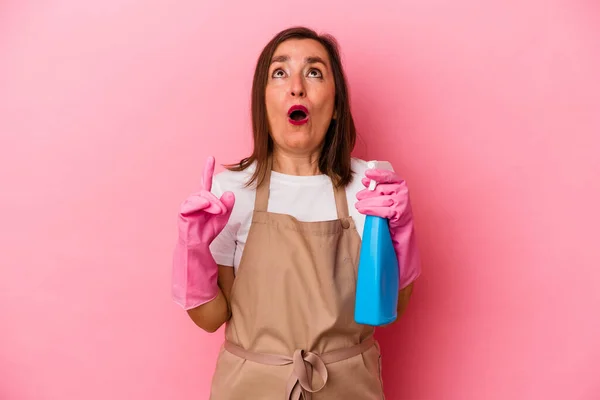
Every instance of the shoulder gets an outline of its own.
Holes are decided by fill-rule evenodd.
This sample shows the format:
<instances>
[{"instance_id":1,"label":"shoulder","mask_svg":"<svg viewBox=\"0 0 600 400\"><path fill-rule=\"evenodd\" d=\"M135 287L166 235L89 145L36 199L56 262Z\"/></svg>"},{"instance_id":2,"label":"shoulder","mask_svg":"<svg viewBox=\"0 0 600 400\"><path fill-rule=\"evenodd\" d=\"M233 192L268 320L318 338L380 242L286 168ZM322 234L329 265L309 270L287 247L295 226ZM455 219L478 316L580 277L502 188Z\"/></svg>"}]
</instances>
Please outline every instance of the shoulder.
<instances>
[{"instance_id":1,"label":"shoulder","mask_svg":"<svg viewBox=\"0 0 600 400\"><path fill-rule=\"evenodd\" d=\"M246 186L254 171L254 166L252 165L243 171L233 171L226 169L214 175L213 180L213 192L215 195L219 195L226 191L230 191L236 194L243 192L254 192L253 186Z\"/></svg>"},{"instance_id":2,"label":"shoulder","mask_svg":"<svg viewBox=\"0 0 600 400\"><path fill-rule=\"evenodd\" d=\"M352 158L351 161L352 174L353 178L346 188L347 193L353 197L356 193L364 188L362 184L362 179L365 175L365 171L369 168L368 167L367 161L357 158Z\"/></svg>"},{"instance_id":3,"label":"shoulder","mask_svg":"<svg viewBox=\"0 0 600 400\"><path fill-rule=\"evenodd\" d=\"M359 158L353 157L351 160L351 166L353 174L354 177L359 179L363 177L364 176L364 172L368 169L368 162L365 160Z\"/></svg>"},{"instance_id":4,"label":"shoulder","mask_svg":"<svg viewBox=\"0 0 600 400\"><path fill-rule=\"evenodd\" d=\"M365 172L369 169L368 161L358 158L353 157L351 161L352 175L353 179L349 186L358 187L362 187L362 180L365 176Z\"/></svg>"},{"instance_id":5,"label":"shoulder","mask_svg":"<svg viewBox=\"0 0 600 400\"><path fill-rule=\"evenodd\" d=\"M248 186L246 184L252 175L253 170L249 168L242 171L233 171L226 169L214 175L211 191L216 197L221 197L224 192L232 192L235 197L235 201L233 209L227 224L227 230L235 237L240 228L248 223L251 219L252 212L254 207L255 195L255 190L254 185Z\"/></svg>"}]
</instances>

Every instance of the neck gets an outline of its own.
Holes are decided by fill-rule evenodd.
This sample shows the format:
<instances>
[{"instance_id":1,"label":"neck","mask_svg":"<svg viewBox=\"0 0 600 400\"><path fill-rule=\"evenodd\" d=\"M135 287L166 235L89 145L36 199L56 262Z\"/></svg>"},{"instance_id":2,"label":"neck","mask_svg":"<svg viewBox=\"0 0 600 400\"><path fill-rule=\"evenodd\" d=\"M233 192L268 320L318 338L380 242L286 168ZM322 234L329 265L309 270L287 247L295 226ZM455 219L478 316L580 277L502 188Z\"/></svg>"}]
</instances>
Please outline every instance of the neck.
<instances>
[{"instance_id":1,"label":"neck","mask_svg":"<svg viewBox=\"0 0 600 400\"><path fill-rule=\"evenodd\" d=\"M275 150L273 153L273 165L272 167L273 171L289 175L308 176L321 174L318 166L319 156L318 152L302 155L287 154L283 152Z\"/></svg>"}]
</instances>

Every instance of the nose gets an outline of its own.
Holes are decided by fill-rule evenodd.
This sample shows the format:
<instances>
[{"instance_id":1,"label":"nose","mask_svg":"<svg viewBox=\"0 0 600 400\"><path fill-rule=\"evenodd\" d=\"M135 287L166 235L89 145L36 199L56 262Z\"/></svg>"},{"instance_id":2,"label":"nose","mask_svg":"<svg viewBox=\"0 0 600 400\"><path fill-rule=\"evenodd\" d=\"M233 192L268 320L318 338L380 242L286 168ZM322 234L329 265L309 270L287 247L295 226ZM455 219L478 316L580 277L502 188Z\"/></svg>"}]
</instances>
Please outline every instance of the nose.
<instances>
[{"instance_id":1,"label":"nose","mask_svg":"<svg viewBox=\"0 0 600 400\"><path fill-rule=\"evenodd\" d=\"M295 76L292 80L291 84L290 93L292 97L297 97L301 98L305 96L306 91L305 93L304 83L302 77L298 76Z\"/></svg>"},{"instance_id":2,"label":"nose","mask_svg":"<svg viewBox=\"0 0 600 400\"><path fill-rule=\"evenodd\" d=\"M303 90L301 89L296 90L292 89L291 94L294 97L304 97L305 94Z\"/></svg>"}]
</instances>

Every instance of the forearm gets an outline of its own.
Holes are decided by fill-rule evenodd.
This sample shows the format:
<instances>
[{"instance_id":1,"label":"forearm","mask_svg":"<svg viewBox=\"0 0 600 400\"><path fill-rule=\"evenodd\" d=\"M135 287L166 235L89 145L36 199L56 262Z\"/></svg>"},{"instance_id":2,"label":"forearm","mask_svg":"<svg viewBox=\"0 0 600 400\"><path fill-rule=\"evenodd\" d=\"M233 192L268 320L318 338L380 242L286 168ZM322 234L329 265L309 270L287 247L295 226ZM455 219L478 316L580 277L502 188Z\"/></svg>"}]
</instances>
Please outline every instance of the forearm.
<instances>
[{"instance_id":1,"label":"forearm","mask_svg":"<svg viewBox=\"0 0 600 400\"><path fill-rule=\"evenodd\" d=\"M397 310L398 319L399 318L403 315L408 305L413 289L414 282L409 285L400 291L399 292Z\"/></svg>"},{"instance_id":2,"label":"forearm","mask_svg":"<svg viewBox=\"0 0 600 400\"><path fill-rule=\"evenodd\" d=\"M219 287L217 297L210 301L187 311L189 316L197 326L206 331L212 333L218 330L230 317L230 311L228 303L223 292Z\"/></svg>"}]
</instances>

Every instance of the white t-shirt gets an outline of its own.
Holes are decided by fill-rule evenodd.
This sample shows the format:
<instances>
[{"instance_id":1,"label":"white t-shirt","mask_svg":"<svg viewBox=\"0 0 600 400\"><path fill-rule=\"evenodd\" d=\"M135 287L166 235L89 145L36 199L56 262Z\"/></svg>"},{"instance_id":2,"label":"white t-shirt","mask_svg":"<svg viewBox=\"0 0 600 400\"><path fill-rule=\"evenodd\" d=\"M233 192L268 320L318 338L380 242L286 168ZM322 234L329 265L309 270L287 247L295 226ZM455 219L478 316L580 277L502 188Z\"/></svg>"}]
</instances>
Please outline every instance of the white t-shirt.
<instances>
[{"instance_id":1,"label":"white t-shirt","mask_svg":"<svg viewBox=\"0 0 600 400\"><path fill-rule=\"evenodd\" d=\"M334 220L338 218L335 202L334 191L331 179L327 175L305 176L287 175L273 171L271 176L268 212L287 214L306 222ZM225 266L233 266L237 271L248 235L251 223L255 199L255 188L244 186L256 168L254 164L245 170L240 172L226 170L215 175L213 179L212 191L218 198L226 191L232 191L235 196L235 204L227 225L212 243L210 247L211 252L217 264ZM365 216L357 211L355 207L357 193L364 188L361 181L367 168L367 162L353 157L351 165L354 177L352 181L346 188L349 214L353 219L359 234L362 238Z\"/></svg>"}]
</instances>

